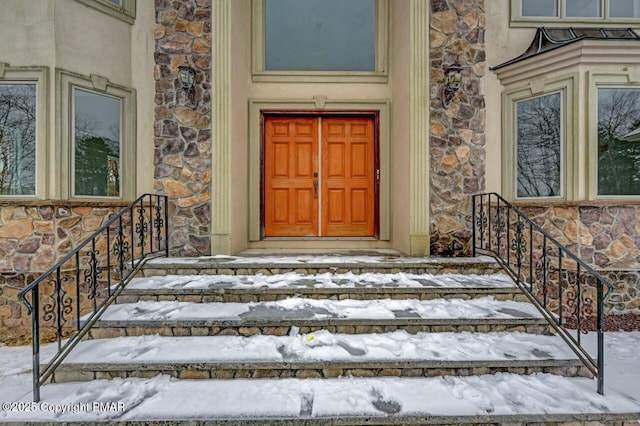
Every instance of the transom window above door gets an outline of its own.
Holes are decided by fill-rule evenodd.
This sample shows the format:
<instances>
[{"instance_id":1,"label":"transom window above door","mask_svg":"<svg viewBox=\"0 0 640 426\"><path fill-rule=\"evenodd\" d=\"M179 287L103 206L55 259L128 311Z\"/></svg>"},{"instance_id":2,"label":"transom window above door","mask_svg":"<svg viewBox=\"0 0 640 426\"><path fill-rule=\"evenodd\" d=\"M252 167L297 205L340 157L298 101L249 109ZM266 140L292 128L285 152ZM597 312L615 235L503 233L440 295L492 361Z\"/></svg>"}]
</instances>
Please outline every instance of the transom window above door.
<instances>
[{"instance_id":1,"label":"transom window above door","mask_svg":"<svg viewBox=\"0 0 640 426\"><path fill-rule=\"evenodd\" d=\"M386 81L387 4L387 0L254 0L253 53L253 76L255 81Z\"/></svg>"}]
</instances>

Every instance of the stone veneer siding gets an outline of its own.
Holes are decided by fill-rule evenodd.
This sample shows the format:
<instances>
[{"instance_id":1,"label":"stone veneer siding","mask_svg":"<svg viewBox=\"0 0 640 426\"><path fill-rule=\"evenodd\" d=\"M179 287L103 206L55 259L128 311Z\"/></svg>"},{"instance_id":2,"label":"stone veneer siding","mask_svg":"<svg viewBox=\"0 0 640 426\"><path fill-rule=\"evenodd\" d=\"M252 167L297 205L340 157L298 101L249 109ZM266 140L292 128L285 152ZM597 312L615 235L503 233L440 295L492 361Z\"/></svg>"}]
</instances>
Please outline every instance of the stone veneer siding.
<instances>
[{"instance_id":1,"label":"stone veneer siding","mask_svg":"<svg viewBox=\"0 0 640 426\"><path fill-rule=\"evenodd\" d=\"M431 192L430 196L431 220L431 255L469 255L471 251L471 211L470 196L485 189L485 103L482 79L485 73L485 48L484 41L485 23L484 0L431 0L430 53L430 76L431 80L430 95L430 132ZM457 61L462 65L462 86L448 110L443 107L441 93L445 68Z\"/></svg>"},{"instance_id":2,"label":"stone veneer siding","mask_svg":"<svg viewBox=\"0 0 640 426\"><path fill-rule=\"evenodd\" d=\"M17 297L18 293L41 274L49 269L62 257L74 249L78 243L82 242L128 203L75 203L61 202L39 203L14 203L10 205L0 205L0 325L9 327L30 324L30 319Z\"/></svg>"},{"instance_id":3,"label":"stone veneer siding","mask_svg":"<svg viewBox=\"0 0 640 426\"><path fill-rule=\"evenodd\" d=\"M522 212L600 273L616 287L608 301L608 310L612 313L640 313L640 203L582 203L578 206L567 203L552 205L535 205L530 202L519 202L514 203Z\"/></svg>"},{"instance_id":4,"label":"stone veneer siding","mask_svg":"<svg viewBox=\"0 0 640 426\"><path fill-rule=\"evenodd\" d=\"M197 256L210 254L211 146L211 0L155 0L156 22L154 31L156 42L154 79L156 83L154 141L154 189L169 196L169 214L171 255ZM177 77L179 65L187 65L195 69L197 106L194 110L189 106Z\"/></svg>"}]
</instances>

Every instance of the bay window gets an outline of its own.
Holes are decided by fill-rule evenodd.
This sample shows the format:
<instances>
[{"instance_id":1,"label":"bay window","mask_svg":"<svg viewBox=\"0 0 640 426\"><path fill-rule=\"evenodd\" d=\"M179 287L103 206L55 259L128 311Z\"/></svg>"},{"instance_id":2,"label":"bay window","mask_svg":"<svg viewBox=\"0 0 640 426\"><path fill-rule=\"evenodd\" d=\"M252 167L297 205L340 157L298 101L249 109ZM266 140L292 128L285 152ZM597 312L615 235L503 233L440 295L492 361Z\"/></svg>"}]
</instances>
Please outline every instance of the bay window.
<instances>
[{"instance_id":1,"label":"bay window","mask_svg":"<svg viewBox=\"0 0 640 426\"><path fill-rule=\"evenodd\" d=\"M46 192L45 183L45 176L47 172L46 156L47 148L46 125L46 82L47 70L43 67L12 67L0 63L0 198L30 198L43 197Z\"/></svg>"},{"instance_id":2,"label":"bay window","mask_svg":"<svg viewBox=\"0 0 640 426\"><path fill-rule=\"evenodd\" d=\"M511 25L516 26L534 26L560 23L564 25L568 23L578 23L582 26L592 24L602 26L605 22L607 26L623 25L640 22L640 0L511 0Z\"/></svg>"},{"instance_id":3,"label":"bay window","mask_svg":"<svg viewBox=\"0 0 640 426\"><path fill-rule=\"evenodd\" d=\"M91 198L134 199L136 194L135 181L135 91L112 83L101 77L93 75L88 77L58 69L56 76L59 96L60 124L61 164L61 196L80 199Z\"/></svg>"}]
</instances>

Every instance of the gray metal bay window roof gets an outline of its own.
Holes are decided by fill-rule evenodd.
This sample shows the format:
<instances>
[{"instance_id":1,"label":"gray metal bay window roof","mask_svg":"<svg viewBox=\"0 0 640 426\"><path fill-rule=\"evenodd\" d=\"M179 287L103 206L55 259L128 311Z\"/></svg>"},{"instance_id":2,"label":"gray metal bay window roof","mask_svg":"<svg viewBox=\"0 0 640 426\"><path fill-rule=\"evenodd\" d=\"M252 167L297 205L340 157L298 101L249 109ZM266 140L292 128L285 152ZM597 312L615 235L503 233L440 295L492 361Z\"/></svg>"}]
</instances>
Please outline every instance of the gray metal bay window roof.
<instances>
[{"instance_id":1,"label":"gray metal bay window roof","mask_svg":"<svg viewBox=\"0 0 640 426\"><path fill-rule=\"evenodd\" d=\"M636 41L640 40L640 36L630 28L576 28L572 27L560 28L550 28L542 27L537 29L536 35L530 45L524 53L515 58L489 69L496 70L521 61L581 40L632 40Z\"/></svg>"}]
</instances>

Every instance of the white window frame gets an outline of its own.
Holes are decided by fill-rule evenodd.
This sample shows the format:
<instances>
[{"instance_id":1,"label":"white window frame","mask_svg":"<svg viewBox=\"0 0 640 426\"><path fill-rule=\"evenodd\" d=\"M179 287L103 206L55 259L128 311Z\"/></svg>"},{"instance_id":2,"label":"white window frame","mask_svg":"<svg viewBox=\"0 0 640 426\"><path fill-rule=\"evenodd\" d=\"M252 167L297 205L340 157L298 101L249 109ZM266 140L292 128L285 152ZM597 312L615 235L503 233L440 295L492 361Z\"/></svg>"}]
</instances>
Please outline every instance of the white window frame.
<instances>
[{"instance_id":1,"label":"white window frame","mask_svg":"<svg viewBox=\"0 0 640 426\"><path fill-rule=\"evenodd\" d=\"M575 100L574 96L577 92L577 76L569 75L548 82L543 80L533 80L526 86L512 89L503 93L502 142L502 169L504 175L502 181L502 192L511 200L534 200L538 201L563 200L571 200L575 198L577 190L574 186L574 180L576 163L575 162L577 145L574 139L574 130L572 124L575 120ZM518 197L517 192L517 103L556 93L560 93L561 113L561 124L560 195L551 197Z\"/></svg>"},{"instance_id":2,"label":"white window frame","mask_svg":"<svg viewBox=\"0 0 640 426\"><path fill-rule=\"evenodd\" d=\"M625 200L640 201L640 195L598 195L598 131L597 127L598 119L598 89L603 88L640 89L640 68L630 68L626 71L618 72L605 72L591 71L587 73L587 78L589 87L588 94L589 99L587 115L589 121L588 126L588 169L590 172L588 182L588 198L592 200Z\"/></svg>"},{"instance_id":3,"label":"white window frame","mask_svg":"<svg viewBox=\"0 0 640 426\"><path fill-rule=\"evenodd\" d=\"M254 82L373 82L386 83L388 79L388 40L389 0L375 0L376 8L376 46L375 71L266 71L265 65L264 4L264 0L252 0L252 78Z\"/></svg>"},{"instance_id":4,"label":"white window frame","mask_svg":"<svg viewBox=\"0 0 640 426\"><path fill-rule=\"evenodd\" d=\"M121 7L107 0L75 0L85 5L130 24L134 24L136 16L136 0L121 0Z\"/></svg>"},{"instance_id":5,"label":"white window frame","mask_svg":"<svg viewBox=\"0 0 640 426\"><path fill-rule=\"evenodd\" d=\"M108 79L96 75L86 76L59 69L56 70L57 92L59 97L57 118L59 131L60 153L59 163L61 167L60 174L60 189L62 198L89 200L134 200L136 195L136 117L135 90L111 83ZM120 178L120 195L116 197L108 196L97 196L75 195L74 190L74 151L75 143L74 118L75 114L74 105L74 92L76 88L98 94L121 99Z\"/></svg>"},{"instance_id":6,"label":"white window frame","mask_svg":"<svg viewBox=\"0 0 640 426\"><path fill-rule=\"evenodd\" d=\"M560 26L565 26L568 24L579 24L580 26L595 27L601 27L605 25L608 27L626 27L630 25L640 26L640 18L614 18L609 16L609 0L600 0L603 13L603 17L588 18L590 17L567 17L566 14L565 0L556 0L558 3L558 16L548 16L534 17L522 16L522 0L510 0L511 27L518 27Z\"/></svg>"},{"instance_id":7,"label":"white window frame","mask_svg":"<svg viewBox=\"0 0 640 426\"><path fill-rule=\"evenodd\" d=\"M34 194L24 195L0 195L0 200L15 199L44 199L48 197L47 178L49 172L48 149L49 151L48 136L48 117L47 113L48 91L48 75L49 71L48 67L13 67L6 63L0 63L0 83L22 84L36 84L36 151L35 190Z\"/></svg>"}]
</instances>

